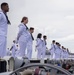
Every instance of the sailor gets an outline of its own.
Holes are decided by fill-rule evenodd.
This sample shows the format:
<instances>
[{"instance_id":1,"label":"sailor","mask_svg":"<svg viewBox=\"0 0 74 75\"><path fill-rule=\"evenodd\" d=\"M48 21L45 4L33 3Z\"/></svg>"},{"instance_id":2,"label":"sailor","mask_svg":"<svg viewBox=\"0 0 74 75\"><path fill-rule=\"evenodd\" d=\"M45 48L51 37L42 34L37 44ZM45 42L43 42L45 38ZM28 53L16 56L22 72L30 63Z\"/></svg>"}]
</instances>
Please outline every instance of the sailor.
<instances>
[{"instance_id":1,"label":"sailor","mask_svg":"<svg viewBox=\"0 0 74 75\"><path fill-rule=\"evenodd\" d=\"M43 36L42 45L42 57L44 60L45 57L46 49L47 41L46 43L47 36L45 35Z\"/></svg>"},{"instance_id":2,"label":"sailor","mask_svg":"<svg viewBox=\"0 0 74 75\"><path fill-rule=\"evenodd\" d=\"M56 48L55 51L55 58L56 60L60 60L61 58L61 46L57 41L55 47Z\"/></svg>"},{"instance_id":3,"label":"sailor","mask_svg":"<svg viewBox=\"0 0 74 75\"><path fill-rule=\"evenodd\" d=\"M34 28L32 27L30 27L29 32L29 37L30 35L27 45L27 55L28 59L31 59L32 58L32 54L33 48L32 49L33 44L33 40L34 40L32 33L34 32Z\"/></svg>"},{"instance_id":4,"label":"sailor","mask_svg":"<svg viewBox=\"0 0 74 75\"><path fill-rule=\"evenodd\" d=\"M68 60L69 54L67 49L65 47L64 49L64 59Z\"/></svg>"},{"instance_id":5,"label":"sailor","mask_svg":"<svg viewBox=\"0 0 74 75\"><path fill-rule=\"evenodd\" d=\"M62 46L61 49L62 50L61 55L61 60L64 60L64 46Z\"/></svg>"},{"instance_id":6,"label":"sailor","mask_svg":"<svg viewBox=\"0 0 74 75\"><path fill-rule=\"evenodd\" d=\"M0 19L0 57L4 57L6 54L6 48L7 40L7 36L8 24L10 24L10 22L7 16L7 12L9 12L9 8L8 3L5 3L5 2L1 4Z\"/></svg>"},{"instance_id":7,"label":"sailor","mask_svg":"<svg viewBox=\"0 0 74 75\"><path fill-rule=\"evenodd\" d=\"M10 50L8 47L6 51L6 56L10 56L11 55Z\"/></svg>"},{"instance_id":8,"label":"sailor","mask_svg":"<svg viewBox=\"0 0 74 75\"><path fill-rule=\"evenodd\" d=\"M16 51L20 50L19 49L19 47L17 43L16 45Z\"/></svg>"},{"instance_id":9,"label":"sailor","mask_svg":"<svg viewBox=\"0 0 74 75\"><path fill-rule=\"evenodd\" d=\"M20 25L19 26L19 31L17 36L17 40L19 44L20 50L19 51L19 55L20 57L24 57L25 56L26 46L27 48L27 43L29 39L27 38L29 37L28 34L28 28L26 24L28 23L28 18L27 17L23 17Z\"/></svg>"},{"instance_id":10,"label":"sailor","mask_svg":"<svg viewBox=\"0 0 74 75\"><path fill-rule=\"evenodd\" d=\"M15 56L18 57L19 53L19 46L20 45L16 44L16 51Z\"/></svg>"},{"instance_id":11,"label":"sailor","mask_svg":"<svg viewBox=\"0 0 74 75\"><path fill-rule=\"evenodd\" d=\"M42 34L40 32L37 36L36 43L37 55L37 59L41 59L42 49L42 41L41 37L42 39Z\"/></svg>"},{"instance_id":12,"label":"sailor","mask_svg":"<svg viewBox=\"0 0 74 75\"><path fill-rule=\"evenodd\" d=\"M11 56L15 58L16 50L16 43L14 39L13 42L13 43L10 49L11 52L12 50L12 55Z\"/></svg>"},{"instance_id":13,"label":"sailor","mask_svg":"<svg viewBox=\"0 0 74 75\"><path fill-rule=\"evenodd\" d=\"M68 61L69 55L69 51L67 47L66 52L66 58Z\"/></svg>"},{"instance_id":14,"label":"sailor","mask_svg":"<svg viewBox=\"0 0 74 75\"><path fill-rule=\"evenodd\" d=\"M51 46L50 51L51 55L51 59L54 59L55 57L55 40L53 40Z\"/></svg>"}]
</instances>

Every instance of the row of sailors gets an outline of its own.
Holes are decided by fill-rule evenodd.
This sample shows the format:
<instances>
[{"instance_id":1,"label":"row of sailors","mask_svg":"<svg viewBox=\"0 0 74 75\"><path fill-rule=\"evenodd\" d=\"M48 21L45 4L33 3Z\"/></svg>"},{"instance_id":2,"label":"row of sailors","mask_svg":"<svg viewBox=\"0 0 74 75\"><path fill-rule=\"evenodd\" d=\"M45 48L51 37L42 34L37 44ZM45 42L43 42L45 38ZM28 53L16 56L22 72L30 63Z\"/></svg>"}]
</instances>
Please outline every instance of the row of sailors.
<instances>
[{"instance_id":1,"label":"row of sailors","mask_svg":"<svg viewBox=\"0 0 74 75\"><path fill-rule=\"evenodd\" d=\"M34 32L34 28L33 27L29 27L31 28L29 29L26 24L28 23L28 18L27 17L23 17L21 23L18 27L19 27L19 31L17 35L17 37L15 41L15 42L19 44L19 52L18 56L22 57L26 56L30 59L31 59L32 55L33 47L32 48L33 44L33 40L34 40L32 33ZM38 59L41 58L41 54L44 59L45 55L46 43L45 39L46 41L46 36L43 36L44 40L41 40L42 35L40 32L37 36L36 45L37 43L36 48L38 52L37 53L37 57ZM13 57L15 57L14 52L15 52L13 49L12 53ZM26 54L26 48L27 50L27 56Z\"/></svg>"},{"instance_id":2,"label":"row of sailors","mask_svg":"<svg viewBox=\"0 0 74 75\"><path fill-rule=\"evenodd\" d=\"M20 49L19 50L19 54L18 55L22 57L26 56L25 55L26 47L28 51L27 55L29 56L30 59L32 55L32 48L34 37L33 39L32 33L34 32L34 28L32 26L30 29L27 27L28 19L27 17L23 17L21 23L18 27L19 27L19 30L16 40L17 43L18 41ZM6 49L7 41L7 37L8 25L11 24L11 23L7 15L7 12L9 12L9 7L8 3L5 3L5 2L1 4L0 19L0 58L4 57L6 54ZM46 45L46 41L44 38L43 41L41 40L42 34L40 34L42 33L38 34L36 42L37 57L38 58L42 58L40 57L44 58L45 56ZM55 58L58 58L58 55L60 58L60 55L61 51L59 50L61 50L59 46L57 47L55 44L56 49L54 50L55 49L51 49L51 54L53 55L55 52ZM14 51L15 50L12 50L12 53L15 58ZM12 47L11 49L13 49Z\"/></svg>"},{"instance_id":3,"label":"row of sailors","mask_svg":"<svg viewBox=\"0 0 74 75\"><path fill-rule=\"evenodd\" d=\"M56 40L53 40L51 46L50 50L49 48L50 55L51 53L50 58L56 60L64 59L68 59L69 55L69 53L68 49L64 48L64 47L63 45L61 49L61 45L57 42L54 41ZM46 42L47 36L43 36L43 40L40 38L42 38L42 34L40 32L37 37L36 44L36 48L38 52L37 55L38 60L39 59L43 58L44 59L45 58L46 50L47 46L46 48L47 43Z\"/></svg>"},{"instance_id":4,"label":"row of sailors","mask_svg":"<svg viewBox=\"0 0 74 75\"><path fill-rule=\"evenodd\" d=\"M37 37L36 43L37 42L36 48L37 52L37 57L39 60L42 55L42 58L45 58L46 45L46 41L45 41L47 37L45 35L43 36L44 40L40 40L39 37L41 37L42 34L40 32ZM21 45L17 45L15 40L14 39L13 44L10 49L11 50L7 50L7 55L10 56L10 55L15 58L16 57L20 56L20 48L19 46ZM21 50L21 55L22 53L23 55L23 56L20 57L22 57L26 56L27 57L30 59L32 58L32 54L33 50L32 47L32 43L28 42L26 49L27 49L27 55L25 51L24 50L24 54L22 52Z\"/></svg>"},{"instance_id":5,"label":"row of sailors","mask_svg":"<svg viewBox=\"0 0 74 75\"><path fill-rule=\"evenodd\" d=\"M55 60L59 60L62 59L63 60L63 59L68 59L68 56L69 56L69 51L65 49L67 49L62 46L62 48L61 48L61 45L58 42L55 42L55 40L53 40L51 46L50 50L49 49L50 53L51 53L50 58ZM41 38L42 37L42 34L40 33L37 35L37 40L36 40L36 50L37 50L37 57L38 59L41 59L41 58L44 59L46 57L46 45L48 44L46 43L47 36L43 36L43 40ZM12 51L12 54L11 55L12 57L16 57L19 56L20 53L19 52L20 49L19 49L18 45L17 46L15 41L13 41L13 44L11 48L10 51ZM32 58L32 52L33 50L31 50L29 49L29 50L27 50L27 55L26 56L30 59ZM10 55L10 53L8 52L8 55ZM30 46L27 46L27 47L30 47ZM32 49L32 48L31 48Z\"/></svg>"},{"instance_id":6,"label":"row of sailors","mask_svg":"<svg viewBox=\"0 0 74 75\"><path fill-rule=\"evenodd\" d=\"M20 23L18 27L19 27L19 32L18 31L17 37L15 41L16 41L16 43L18 43L19 44L19 47L20 49L19 49L19 53L18 56L20 56L20 57L24 57L26 53L26 49L27 49L27 56L28 58L31 59L32 56L32 51L33 49L32 50L33 40L35 39L33 38L32 33L34 32L34 28L33 27L30 27L30 29L27 27L28 19L27 17L23 17L20 25ZM41 39L42 38L42 34L40 33L37 35L37 39L36 39L36 50L37 50L37 57L38 59L44 58L45 57L45 52L46 52L46 39L48 38L46 36L43 36L43 40ZM7 47L5 46L6 42L2 42L2 41L5 41L3 40L3 37L1 37L1 42L0 42L2 46L0 46L0 57L4 57L5 56L5 48ZM55 51L55 56L57 58L57 55L56 55L58 53L59 54L60 51L58 49ZM12 50L12 53L14 58L15 57L14 52L16 51ZM52 53L53 50L51 51L51 54L54 54ZM2 45L2 43L4 44ZM13 48L10 48L13 49ZM2 42L2 43L1 42ZM56 46L57 47L57 46ZM59 47L58 48L59 48Z\"/></svg>"},{"instance_id":7,"label":"row of sailors","mask_svg":"<svg viewBox=\"0 0 74 75\"><path fill-rule=\"evenodd\" d=\"M64 48L64 46L62 46L57 42L54 41L56 40L53 40L51 46L50 52L51 54L51 58L54 59L58 60L61 59L68 59L69 55L69 53L68 49Z\"/></svg>"}]
</instances>

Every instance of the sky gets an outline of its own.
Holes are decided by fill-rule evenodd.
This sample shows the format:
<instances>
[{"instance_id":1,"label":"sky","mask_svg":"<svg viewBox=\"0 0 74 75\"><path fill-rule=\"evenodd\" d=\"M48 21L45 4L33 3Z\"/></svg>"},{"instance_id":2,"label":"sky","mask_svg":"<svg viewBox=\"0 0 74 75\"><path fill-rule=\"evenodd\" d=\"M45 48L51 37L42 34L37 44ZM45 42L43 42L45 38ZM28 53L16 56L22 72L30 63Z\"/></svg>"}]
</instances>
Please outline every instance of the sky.
<instances>
[{"instance_id":1,"label":"sky","mask_svg":"<svg viewBox=\"0 0 74 75\"><path fill-rule=\"evenodd\" d=\"M11 22L11 25L9 25L8 30L8 40L7 47L10 47L12 44L13 39L15 39L17 35L18 30L18 26L20 23L23 16L27 16L29 20L28 27L34 27L35 29L34 33L33 35L36 40L36 37L38 33L42 33L43 35L47 35L47 45L48 43L47 47L50 48L52 40L56 40L58 42L63 46L69 49L71 51L69 52L74 52L74 0L0 0L0 5L3 2L7 2L9 5L10 11L8 13L9 18ZM35 46L35 42L34 40L34 44Z\"/></svg>"}]
</instances>

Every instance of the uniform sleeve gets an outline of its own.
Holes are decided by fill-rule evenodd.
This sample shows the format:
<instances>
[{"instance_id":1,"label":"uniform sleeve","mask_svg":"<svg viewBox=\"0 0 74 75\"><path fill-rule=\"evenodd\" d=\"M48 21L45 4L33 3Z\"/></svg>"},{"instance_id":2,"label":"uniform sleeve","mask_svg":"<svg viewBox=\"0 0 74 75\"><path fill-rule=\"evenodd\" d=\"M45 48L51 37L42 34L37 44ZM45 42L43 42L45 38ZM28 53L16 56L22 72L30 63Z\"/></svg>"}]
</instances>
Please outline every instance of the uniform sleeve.
<instances>
[{"instance_id":1,"label":"uniform sleeve","mask_svg":"<svg viewBox=\"0 0 74 75\"><path fill-rule=\"evenodd\" d=\"M0 21L2 17L1 13L0 12Z\"/></svg>"},{"instance_id":2,"label":"uniform sleeve","mask_svg":"<svg viewBox=\"0 0 74 75\"><path fill-rule=\"evenodd\" d=\"M17 40L19 40L19 38L21 35L24 29L23 26L19 26L19 31L17 36Z\"/></svg>"},{"instance_id":3,"label":"uniform sleeve","mask_svg":"<svg viewBox=\"0 0 74 75\"><path fill-rule=\"evenodd\" d=\"M51 43L51 47L50 50L54 49L53 48L53 45Z\"/></svg>"}]
</instances>

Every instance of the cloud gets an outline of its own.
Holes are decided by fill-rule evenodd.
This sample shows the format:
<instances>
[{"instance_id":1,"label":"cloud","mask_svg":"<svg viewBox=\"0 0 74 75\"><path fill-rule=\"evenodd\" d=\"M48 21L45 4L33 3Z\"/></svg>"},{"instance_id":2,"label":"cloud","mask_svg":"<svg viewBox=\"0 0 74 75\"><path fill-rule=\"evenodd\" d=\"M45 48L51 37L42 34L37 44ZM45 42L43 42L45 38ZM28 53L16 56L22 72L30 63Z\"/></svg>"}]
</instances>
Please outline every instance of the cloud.
<instances>
[{"instance_id":1,"label":"cloud","mask_svg":"<svg viewBox=\"0 0 74 75\"><path fill-rule=\"evenodd\" d=\"M69 15L71 16L66 16L65 19L72 20L74 20L74 15Z\"/></svg>"},{"instance_id":2,"label":"cloud","mask_svg":"<svg viewBox=\"0 0 74 75\"><path fill-rule=\"evenodd\" d=\"M69 41L74 40L74 34L70 35L67 36L62 38L59 38L56 40L60 41L65 42Z\"/></svg>"}]
</instances>

